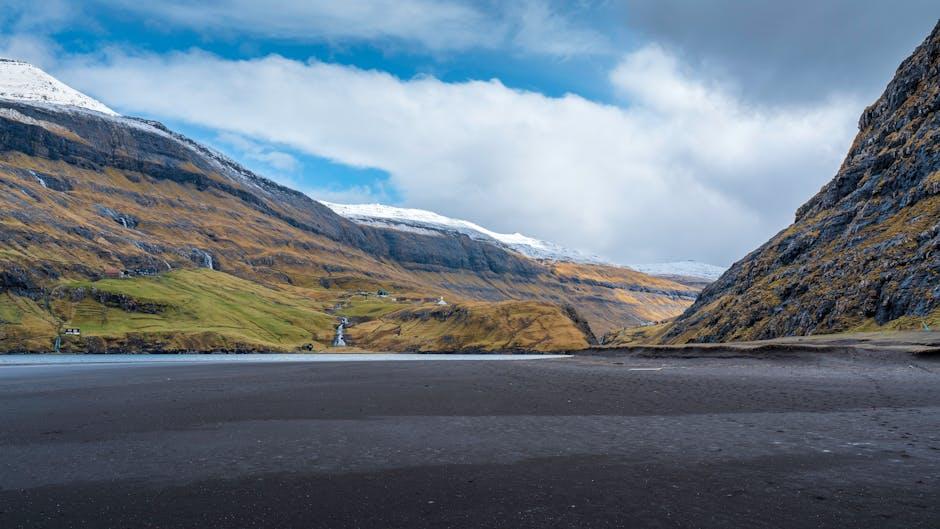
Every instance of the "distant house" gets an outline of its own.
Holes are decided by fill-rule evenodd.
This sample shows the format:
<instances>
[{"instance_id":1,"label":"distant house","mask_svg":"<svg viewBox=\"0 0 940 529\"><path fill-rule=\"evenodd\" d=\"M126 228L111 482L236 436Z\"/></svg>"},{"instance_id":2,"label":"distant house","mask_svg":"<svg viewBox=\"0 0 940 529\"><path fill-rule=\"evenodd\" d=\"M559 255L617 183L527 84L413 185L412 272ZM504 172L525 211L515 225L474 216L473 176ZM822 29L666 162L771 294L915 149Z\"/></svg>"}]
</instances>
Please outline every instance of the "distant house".
<instances>
[{"instance_id":1,"label":"distant house","mask_svg":"<svg viewBox=\"0 0 940 529\"><path fill-rule=\"evenodd\" d=\"M78 336L82 333L80 333L80 329L76 328L68 328L64 329L64 335L74 336Z\"/></svg>"},{"instance_id":2,"label":"distant house","mask_svg":"<svg viewBox=\"0 0 940 529\"><path fill-rule=\"evenodd\" d=\"M379 289L377 293L378 296L381 297L388 297L389 293L384 289Z\"/></svg>"},{"instance_id":3,"label":"distant house","mask_svg":"<svg viewBox=\"0 0 940 529\"><path fill-rule=\"evenodd\" d=\"M440 306L447 306L448 304L444 299L442 295L437 301L436 304Z\"/></svg>"},{"instance_id":4,"label":"distant house","mask_svg":"<svg viewBox=\"0 0 940 529\"><path fill-rule=\"evenodd\" d=\"M119 278L124 278L128 275L127 271L115 268L108 268L104 270L103 274L105 278L112 278L110 279Z\"/></svg>"}]
</instances>

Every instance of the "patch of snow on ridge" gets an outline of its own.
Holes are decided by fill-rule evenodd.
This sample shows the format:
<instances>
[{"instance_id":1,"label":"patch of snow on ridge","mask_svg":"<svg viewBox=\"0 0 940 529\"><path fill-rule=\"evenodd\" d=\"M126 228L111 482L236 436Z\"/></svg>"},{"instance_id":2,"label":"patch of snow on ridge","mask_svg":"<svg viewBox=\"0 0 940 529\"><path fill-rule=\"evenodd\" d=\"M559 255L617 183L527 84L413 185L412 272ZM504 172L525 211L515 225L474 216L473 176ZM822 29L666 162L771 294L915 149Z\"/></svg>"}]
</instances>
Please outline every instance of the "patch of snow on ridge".
<instances>
[{"instance_id":1,"label":"patch of snow on ridge","mask_svg":"<svg viewBox=\"0 0 940 529\"><path fill-rule=\"evenodd\" d=\"M22 101L48 103L73 106L87 109L113 116L118 114L103 104L75 90L54 78L42 70L28 63L9 59L0 58L0 98Z\"/></svg>"},{"instance_id":2,"label":"patch of snow on ridge","mask_svg":"<svg viewBox=\"0 0 940 529\"><path fill-rule=\"evenodd\" d=\"M626 266L632 269L649 275L660 276L681 276L702 278L713 281L718 279L728 268L694 261L680 261L678 262L639 264L631 264Z\"/></svg>"},{"instance_id":3,"label":"patch of snow on ridge","mask_svg":"<svg viewBox=\"0 0 940 529\"><path fill-rule=\"evenodd\" d=\"M406 231L433 234L461 233L475 240L487 242L516 252L533 259L600 264L608 264L599 257L589 255L548 242L526 236L518 233L506 234L494 232L469 221L451 218L425 210L393 207L380 204L360 204L346 205L322 201L320 202L341 216L360 224Z\"/></svg>"}]
</instances>

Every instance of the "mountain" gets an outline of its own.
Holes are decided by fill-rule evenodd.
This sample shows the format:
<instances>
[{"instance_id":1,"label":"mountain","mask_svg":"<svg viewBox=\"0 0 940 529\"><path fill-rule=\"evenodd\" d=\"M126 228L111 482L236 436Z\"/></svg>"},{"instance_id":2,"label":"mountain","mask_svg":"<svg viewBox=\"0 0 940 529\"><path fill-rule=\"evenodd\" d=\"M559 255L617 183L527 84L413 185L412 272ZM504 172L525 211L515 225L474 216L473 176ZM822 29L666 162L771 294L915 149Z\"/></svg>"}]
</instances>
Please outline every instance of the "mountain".
<instances>
[{"instance_id":1,"label":"mountain","mask_svg":"<svg viewBox=\"0 0 940 529\"><path fill-rule=\"evenodd\" d=\"M101 103L75 90L28 63L10 59L0 58L0 99L4 99L72 106L115 116L117 113Z\"/></svg>"},{"instance_id":2,"label":"mountain","mask_svg":"<svg viewBox=\"0 0 940 529\"><path fill-rule=\"evenodd\" d=\"M940 324L940 113L940 23L926 40L903 62L879 99L861 114L858 133L836 176L796 212L795 222L731 267L721 278L704 289L697 302L659 335L662 341L673 343L758 339L868 329L901 329Z\"/></svg>"},{"instance_id":3,"label":"mountain","mask_svg":"<svg viewBox=\"0 0 940 529\"><path fill-rule=\"evenodd\" d=\"M607 264L599 257L589 255L548 242L532 238L519 233L505 234L494 232L468 221L446 217L426 210L393 207L380 204L363 204L349 205L321 202L336 213L359 224L387 228L402 231L435 235L448 235L461 234L486 243L519 253L531 259L570 262L588 264Z\"/></svg>"},{"instance_id":4,"label":"mountain","mask_svg":"<svg viewBox=\"0 0 940 529\"><path fill-rule=\"evenodd\" d=\"M81 336L63 335L63 351L295 350L328 348L339 318L350 319L350 346L414 350L429 342L448 350L557 350L584 347L610 329L675 316L691 304L699 289L626 269L598 264L541 261L462 233L432 234L364 225L350 221L303 194L263 178L218 153L152 121L117 115L104 105L73 90L28 63L4 61L0 119L0 351L47 351L66 328L78 328ZM446 307L433 303L443 295Z\"/></svg>"},{"instance_id":5,"label":"mountain","mask_svg":"<svg viewBox=\"0 0 940 529\"><path fill-rule=\"evenodd\" d=\"M473 239L515 252L536 260L612 266L620 266L607 262L602 258L518 233L510 234L497 233L469 221L447 217L433 212L419 209L394 207L380 204L340 204L320 201L338 214L361 225L387 228L407 232L446 236L465 235ZM694 261L623 265L630 269L652 276L669 278L681 283L703 286L720 277L727 268Z\"/></svg>"}]
</instances>

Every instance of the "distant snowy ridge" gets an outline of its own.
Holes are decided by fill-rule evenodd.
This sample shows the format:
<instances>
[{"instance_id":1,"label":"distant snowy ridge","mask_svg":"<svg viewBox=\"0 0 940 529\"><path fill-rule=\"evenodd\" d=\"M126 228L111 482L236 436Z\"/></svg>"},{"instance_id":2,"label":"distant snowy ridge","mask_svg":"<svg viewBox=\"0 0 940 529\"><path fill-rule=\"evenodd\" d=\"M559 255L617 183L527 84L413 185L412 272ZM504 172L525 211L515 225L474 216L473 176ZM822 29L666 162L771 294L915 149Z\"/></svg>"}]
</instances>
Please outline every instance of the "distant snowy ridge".
<instances>
[{"instance_id":1,"label":"distant snowy ridge","mask_svg":"<svg viewBox=\"0 0 940 529\"><path fill-rule=\"evenodd\" d=\"M28 63L15 60L0 58L0 98L27 102L74 106L113 116L119 115L103 104L75 90L54 78L42 70Z\"/></svg>"},{"instance_id":2,"label":"distant snowy ridge","mask_svg":"<svg viewBox=\"0 0 940 529\"><path fill-rule=\"evenodd\" d=\"M360 204L348 205L319 201L336 213L359 224L431 235L463 234L473 239L490 243L534 259L592 264L602 264L618 266L601 258L517 233L505 234L494 232L469 221L450 218L427 210L394 207L380 204ZM700 278L711 281L721 276L727 268L693 261L627 265L626 267L649 275L660 276L680 276Z\"/></svg>"},{"instance_id":3,"label":"distant snowy ridge","mask_svg":"<svg viewBox=\"0 0 940 529\"><path fill-rule=\"evenodd\" d=\"M626 266L632 269L649 275L660 276L676 276L693 277L705 279L712 281L717 280L728 268L694 261L680 261L678 262L642 264L631 264Z\"/></svg>"},{"instance_id":4,"label":"distant snowy ridge","mask_svg":"<svg viewBox=\"0 0 940 529\"><path fill-rule=\"evenodd\" d=\"M609 264L599 257L590 255L552 243L529 237L518 233L506 234L494 232L469 221L450 218L425 210L393 207L380 204L364 204L346 205L320 201L326 206L338 214L359 224L434 235L460 233L479 241L488 242L500 247L511 250L533 259L596 264Z\"/></svg>"}]
</instances>

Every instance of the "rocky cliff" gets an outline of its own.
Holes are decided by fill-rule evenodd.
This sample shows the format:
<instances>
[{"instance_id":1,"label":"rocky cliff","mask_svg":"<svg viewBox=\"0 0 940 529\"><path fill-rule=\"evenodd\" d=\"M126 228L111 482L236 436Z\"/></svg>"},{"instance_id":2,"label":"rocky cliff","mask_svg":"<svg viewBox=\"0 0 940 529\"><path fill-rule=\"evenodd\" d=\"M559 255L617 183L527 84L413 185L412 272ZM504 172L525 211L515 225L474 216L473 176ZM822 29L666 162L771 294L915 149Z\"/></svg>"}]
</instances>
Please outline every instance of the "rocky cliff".
<instances>
[{"instance_id":1,"label":"rocky cliff","mask_svg":"<svg viewBox=\"0 0 940 529\"><path fill-rule=\"evenodd\" d=\"M864 111L859 121L859 132L835 178L797 211L794 223L734 265L719 280L704 289L701 296L660 338L673 343L760 339L843 331L856 328L919 327L924 321L934 321L940 308L940 107L940 23L922 45L902 63L881 97Z\"/></svg>"}]
</instances>

